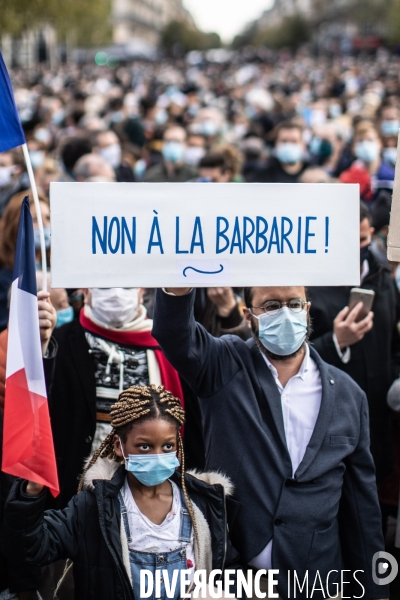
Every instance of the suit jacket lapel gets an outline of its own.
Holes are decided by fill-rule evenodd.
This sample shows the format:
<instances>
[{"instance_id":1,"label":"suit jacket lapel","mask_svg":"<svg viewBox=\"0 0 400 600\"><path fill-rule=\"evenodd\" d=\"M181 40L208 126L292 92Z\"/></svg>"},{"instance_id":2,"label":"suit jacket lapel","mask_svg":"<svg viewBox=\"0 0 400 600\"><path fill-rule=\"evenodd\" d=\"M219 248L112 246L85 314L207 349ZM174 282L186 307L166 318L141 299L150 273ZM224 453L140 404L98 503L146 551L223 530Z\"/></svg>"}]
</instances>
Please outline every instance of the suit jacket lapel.
<instances>
[{"instance_id":1,"label":"suit jacket lapel","mask_svg":"<svg viewBox=\"0 0 400 600\"><path fill-rule=\"evenodd\" d=\"M320 372L322 387L322 393L320 410L317 419L314 430L308 445L304 456L295 474L295 478L298 479L303 475L314 459L318 452L324 440L331 418L334 406L335 394L335 382L328 372L328 367L321 359L316 351L310 346L310 356L316 362Z\"/></svg>"},{"instance_id":2,"label":"suit jacket lapel","mask_svg":"<svg viewBox=\"0 0 400 600\"><path fill-rule=\"evenodd\" d=\"M252 352L257 375L260 385L264 401L259 402L259 407L263 417L267 421L273 420L279 439L280 443L291 463L286 441L280 393L275 382L274 378L269 369L261 353L253 341Z\"/></svg>"}]
</instances>

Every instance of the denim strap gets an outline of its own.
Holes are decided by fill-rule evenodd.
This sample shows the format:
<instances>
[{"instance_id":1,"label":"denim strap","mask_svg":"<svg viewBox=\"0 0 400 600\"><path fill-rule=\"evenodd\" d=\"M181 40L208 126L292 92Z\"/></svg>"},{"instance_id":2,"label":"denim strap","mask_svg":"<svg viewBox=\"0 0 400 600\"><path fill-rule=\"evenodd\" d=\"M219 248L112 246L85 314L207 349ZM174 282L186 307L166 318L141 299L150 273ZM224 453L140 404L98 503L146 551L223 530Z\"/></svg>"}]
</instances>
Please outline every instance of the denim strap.
<instances>
[{"instance_id":1,"label":"denim strap","mask_svg":"<svg viewBox=\"0 0 400 600\"><path fill-rule=\"evenodd\" d=\"M133 540L130 536L130 531L127 514L127 510L124 503L121 493L119 491L118 495L118 499L120 504L121 512L121 514L123 521L127 538L128 545Z\"/></svg>"},{"instance_id":2,"label":"denim strap","mask_svg":"<svg viewBox=\"0 0 400 600\"><path fill-rule=\"evenodd\" d=\"M184 496L183 491L180 489L182 507L181 508L181 519L180 530L179 541L187 543L190 543L191 539L192 529L192 523L190 515L188 511L186 502Z\"/></svg>"}]
</instances>

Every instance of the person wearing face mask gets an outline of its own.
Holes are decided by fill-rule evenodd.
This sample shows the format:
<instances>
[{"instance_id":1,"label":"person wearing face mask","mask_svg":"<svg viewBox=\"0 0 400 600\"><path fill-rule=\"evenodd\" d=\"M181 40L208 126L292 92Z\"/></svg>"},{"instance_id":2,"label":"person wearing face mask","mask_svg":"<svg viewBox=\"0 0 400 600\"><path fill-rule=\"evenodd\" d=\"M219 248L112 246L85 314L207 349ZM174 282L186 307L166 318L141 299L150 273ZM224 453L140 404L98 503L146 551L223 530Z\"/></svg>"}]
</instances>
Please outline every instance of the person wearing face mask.
<instances>
[{"instance_id":1,"label":"person wearing face mask","mask_svg":"<svg viewBox=\"0 0 400 600\"><path fill-rule=\"evenodd\" d=\"M185 163L194 167L197 167L199 162L203 157L206 153L206 148L205 137L199 134L190 131L189 127L188 141L187 146L185 152Z\"/></svg>"},{"instance_id":2,"label":"person wearing face mask","mask_svg":"<svg viewBox=\"0 0 400 600\"><path fill-rule=\"evenodd\" d=\"M369 211L365 204L361 204L360 213L360 263L361 287L375 292L372 310L366 317L360 319L359 314L362 307L360 303L350 311L348 306L350 295L350 286L328 287L313 287L309 289L313 330L311 341L323 359L348 374L367 394L370 416L371 451L376 465L377 480L379 485L393 470L393 457L390 436L391 426L389 409L385 401L387 393L393 381L400 374L400 341L397 325L399 318L399 296L389 268L379 263L371 248L372 237L374 232Z\"/></svg>"},{"instance_id":3,"label":"person wearing face mask","mask_svg":"<svg viewBox=\"0 0 400 600\"><path fill-rule=\"evenodd\" d=\"M57 507L64 507L76 491L76 481L86 457L96 450L105 436L110 432L110 412L121 391L133 385L164 384L183 401L189 391L164 356L151 334L152 323L142 302L143 290L139 288L91 288L83 290L84 306L78 318L56 329L54 335L58 342L59 351L52 388L50 406L61 493L56 502ZM188 416L187 431L191 432L187 439L189 445L187 449L189 464L201 466L201 426L193 411ZM74 431L74 446L69 445L70 431ZM191 440L195 440L196 446L191 450Z\"/></svg>"},{"instance_id":4,"label":"person wearing face mask","mask_svg":"<svg viewBox=\"0 0 400 600\"><path fill-rule=\"evenodd\" d=\"M8 187L12 183L15 173L16 169L11 152L5 152L0 154L0 189Z\"/></svg>"},{"instance_id":5,"label":"person wearing face mask","mask_svg":"<svg viewBox=\"0 0 400 600\"><path fill-rule=\"evenodd\" d=\"M394 137L397 139L399 133L400 127L400 112L398 104L396 98L393 103L393 96L392 99L388 99L385 104L382 105L379 112L380 122L380 127L381 133L384 138L389 137Z\"/></svg>"},{"instance_id":6,"label":"person wearing face mask","mask_svg":"<svg viewBox=\"0 0 400 600\"><path fill-rule=\"evenodd\" d=\"M97 136L97 153L111 165L115 172L116 180L120 182L133 182L135 179L132 168L123 161L120 141L114 131L110 130L108 131L100 132Z\"/></svg>"},{"instance_id":7,"label":"person wearing face mask","mask_svg":"<svg viewBox=\"0 0 400 600\"><path fill-rule=\"evenodd\" d=\"M372 459L369 448L368 409L366 395L347 374L325 362L308 342L310 331L310 304L304 287L245 287L245 315L253 336L246 342L233 335L215 339L194 321L195 291L188 288L169 288L157 291L154 314L153 334L173 365L198 396L205 428L206 469L220 469L235 481L234 499L240 503L240 509L228 523L233 545L240 552L242 565L250 565L255 575L262 569L277 569L278 591L281 598L288 598L288 571L296 570L297 576L305 584L301 595L308 598L315 576L325 581L328 573L340 585L340 569L362 570L361 578L366 598L383 598L388 596L388 588L376 585L369 576L373 554L385 548ZM359 595L352 583L344 586L343 596ZM266 592L267 580L261 576L261 590Z\"/></svg>"},{"instance_id":8,"label":"person wearing face mask","mask_svg":"<svg viewBox=\"0 0 400 600\"><path fill-rule=\"evenodd\" d=\"M185 182L197 177L197 171L195 167L185 163L185 156L187 147L186 140L187 135L185 129L176 125L170 125L165 131L163 135L162 156L162 161L148 169L145 175L145 181L150 182Z\"/></svg>"},{"instance_id":9,"label":"person wearing face mask","mask_svg":"<svg viewBox=\"0 0 400 600\"><path fill-rule=\"evenodd\" d=\"M292 122L282 122L276 129L275 145L273 155L254 177L253 181L261 183L293 183L297 182L305 169L310 165L305 159L306 149L303 139L303 129L298 123Z\"/></svg>"},{"instance_id":10,"label":"person wearing face mask","mask_svg":"<svg viewBox=\"0 0 400 600\"><path fill-rule=\"evenodd\" d=\"M219 472L209 473L187 472L180 430L185 420L185 413L176 397L162 386L132 386L120 394L111 411L110 432L87 465L80 480L78 491L65 510L45 510L47 490L37 483L19 480L14 484L5 508L3 545L13 557L27 556L33 565L47 565L62 558L73 560L74 570L75 597L90 600L139 600L144 597L141 593L141 569L151 571L153 578L161 563L163 571L159 598L181 599L181 571L186 571L187 590L194 590L193 577L196 570L205 570L208 577L212 569L220 569L220 574L216 580L224 580L224 569L240 570L237 553L230 542L227 525L227 512L236 506L230 497L234 489L229 479ZM166 594L166 572L173 594ZM62 582L57 595L63 597ZM175 588L171 585L174 578L178 580Z\"/></svg>"},{"instance_id":11,"label":"person wearing face mask","mask_svg":"<svg viewBox=\"0 0 400 600\"><path fill-rule=\"evenodd\" d=\"M342 183L358 183L360 186L360 195L362 200L370 202L376 199L379 190L384 189L393 190L394 168L393 164L389 164L381 159L382 147L382 142L373 124L370 121L366 121L360 124L355 133L353 143L353 152L357 160L346 170L341 174L339 178Z\"/></svg>"},{"instance_id":12,"label":"person wearing face mask","mask_svg":"<svg viewBox=\"0 0 400 600\"><path fill-rule=\"evenodd\" d=\"M323 124L317 125L313 128L314 136L310 139L309 150L313 162L318 165L324 168L328 174L336 176L338 167L343 158L343 153L345 150L345 142L344 137L337 123L327 122Z\"/></svg>"}]
</instances>

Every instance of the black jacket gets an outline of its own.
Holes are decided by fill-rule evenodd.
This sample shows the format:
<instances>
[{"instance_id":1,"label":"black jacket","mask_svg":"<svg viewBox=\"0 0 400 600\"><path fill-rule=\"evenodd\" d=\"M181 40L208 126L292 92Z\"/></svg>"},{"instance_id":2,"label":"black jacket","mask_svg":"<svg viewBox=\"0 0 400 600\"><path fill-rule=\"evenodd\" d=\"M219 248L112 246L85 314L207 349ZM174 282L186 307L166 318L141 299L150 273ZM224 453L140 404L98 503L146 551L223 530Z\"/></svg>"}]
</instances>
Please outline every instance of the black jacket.
<instances>
[{"instance_id":1,"label":"black jacket","mask_svg":"<svg viewBox=\"0 0 400 600\"><path fill-rule=\"evenodd\" d=\"M369 273L362 283L360 287L376 291L372 309L374 313L374 327L361 341L350 347L351 357L348 363L344 364L339 357L333 341L333 322L338 313L349 303L350 287L310 287L309 294L311 303L312 333L311 340L314 347L325 361L337 367L351 376L367 395L370 415L371 449L376 466L378 482L391 472L393 465L391 441L391 426L390 411L386 402L386 396L392 381L400 375L400 337L397 329L399 294L388 270L379 265L370 252L369 265Z\"/></svg>"},{"instance_id":2,"label":"black jacket","mask_svg":"<svg viewBox=\"0 0 400 600\"><path fill-rule=\"evenodd\" d=\"M126 472L124 466L115 467L114 471L107 466L115 462L99 459L101 469L104 461L105 479L93 479L83 492L73 498L64 510L45 510L46 492L32 498L23 492L25 482L19 479L15 482L6 505L2 545L11 556L26 554L27 559L37 565L46 565L60 559L73 559L75 600L134 600L134 595L123 556L121 536L121 510L117 495L125 480ZM230 485L228 480L216 474L202 474L194 476L187 473L185 479L189 497L205 518L211 535L212 569L238 568L237 554L228 540L225 486ZM176 473L172 478L180 487L180 476ZM204 476L216 483L210 484L199 478ZM92 468L96 474L99 467L97 463ZM90 470L85 480L90 480ZM200 527L199 537L203 535Z\"/></svg>"},{"instance_id":3,"label":"black jacket","mask_svg":"<svg viewBox=\"0 0 400 600\"><path fill-rule=\"evenodd\" d=\"M323 582L330 570L362 570L361 577L367 598L383 598L389 590L372 582L372 555L384 549L380 511L377 497L374 466L369 447L368 408L365 394L349 376L324 362L311 347L311 356L319 368L322 386L321 406L315 427L303 459L294 475L285 435L280 393L272 375L253 340L244 341L235 336L213 337L195 322L193 315L194 292L175 298L158 289L154 311L153 332L168 359L188 382L199 397L203 417L207 470L221 469L232 481L240 507L234 526L229 528L233 544L241 553L243 564L247 564L263 550L273 537L272 567L279 570L279 595L285 599L288 594L288 571L296 570L302 581L308 569L309 582L313 582L318 570ZM362 589L356 584L350 592L361 596ZM313 598L323 597L316 590ZM332 581L340 575L331 573ZM300 597L307 597L304 589Z\"/></svg>"},{"instance_id":4,"label":"black jacket","mask_svg":"<svg viewBox=\"0 0 400 600\"><path fill-rule=\"evenodd\" d=\"M55 330L58 343L58 351L50 399L50 411L61 493L54 503L55 508L64 508L71 498L76 494L79 477L82 472L84 462L90 453L96 426L96 396L95 369L83 328L78 319ZM204 468L204 451L200 416L195 403L187 402L185 433L185 452L188 468ZM188 385L182 382L185 401L193 394Z\"/></svg>"},{"instance_id":5,"label":"black jacket","mask_svg":"<svg viewBox=\"0 0 400 600\"><path fill-rule=\"evenodd\" d=\"M6 549L0 555L0 591L9 588L11 592L18 592L37 589L42 585L41 573L39 568L21 560L21 557L17 555L11 556ZM57 350L57 344L54 338L52 337L48 346L47 357L43 359L44 371L47 393L49 395L51 388L53 379ZM10 491L15 480L14 476L1 472L0 475L0 522L2 525L4 507ZM0 414L0 452L1 452L3 440L3 416Z\"/></svg>"},{"instance_id":6,"label":"black jacket","mask_svg":"<svg viewBox=\"0 0 400 600\"><path fill-rule=\"evenodd\" d=\"M281 164L276 157L271 157L263 169L262 167L255 175L252 181L259 183L296 183L304 171L310 166L305 161L298 172L291 174L284 170Z\"/></svg>"}]
</instances>

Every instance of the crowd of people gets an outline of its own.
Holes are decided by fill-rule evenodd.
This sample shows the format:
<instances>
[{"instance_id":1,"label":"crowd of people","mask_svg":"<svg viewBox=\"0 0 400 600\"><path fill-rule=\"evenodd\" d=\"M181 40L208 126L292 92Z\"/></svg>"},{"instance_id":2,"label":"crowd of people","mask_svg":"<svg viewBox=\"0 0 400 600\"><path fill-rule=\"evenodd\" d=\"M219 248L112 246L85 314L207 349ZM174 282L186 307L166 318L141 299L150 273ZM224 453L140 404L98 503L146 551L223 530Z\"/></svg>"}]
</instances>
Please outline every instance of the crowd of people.
<instances>
[{"instance_id":1,"label":"crowd of people","mask_svg":"<svg viewBox=\"0 0 400 600\"><path fill-rule=\"evenodd\" d=\"M215 288L181 289L51 289L39 292L38 305L45 372L61 495L52 500L39 485L1 474L2 546L0 565L0 598L73 598L101 598L139 598L138 568L153 568L154 555L167 557L164 568L195 569L277 569L299 573L347 569L364 569L365 598L385 598L389 593L371 580L372 555L386 546L400 548L400 268L387 260L386 250L400 119L400 58L380 49L374 56L313 57L302 49L295 57L283 52L263 61L239 57L228 64L166 60L156 63L139 61L113 69L93 65L41 66L9 72L38 187L49 266L51 250L49 189L52 182L336 183L338 195L343 182L360 185L360 287L375 293L372 311L361 317L361 304L349 309L350 287ZM3 407L8 315L20 207L25 196L30 195L35 234L38 291L43 289L37 216L21 149L0 153L0 411ZM157 480L154 454L165 458ZM283 599L289 586L284 574L278 589ZM127 539L120 542L120 511ZM291 334L278 335L286 319Z\"/></svg>"}]
</instances>

